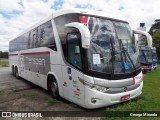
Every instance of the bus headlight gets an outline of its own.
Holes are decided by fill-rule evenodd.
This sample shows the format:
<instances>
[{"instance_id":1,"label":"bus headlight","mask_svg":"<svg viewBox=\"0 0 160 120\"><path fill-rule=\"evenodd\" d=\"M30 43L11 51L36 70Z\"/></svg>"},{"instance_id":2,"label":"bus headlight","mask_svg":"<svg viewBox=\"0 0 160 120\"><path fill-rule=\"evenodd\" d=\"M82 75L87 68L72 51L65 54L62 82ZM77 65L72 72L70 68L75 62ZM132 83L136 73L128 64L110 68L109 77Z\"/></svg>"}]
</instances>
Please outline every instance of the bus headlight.
<instances>
[{"instance_id":1,"label":"bus headlight","mask_svg":"<svg viewBox=\"0 0 160 120\"><path fill-rule=\"evenodd\" d=\"M92 89L102 92L106 92L107 90L107 88L105 87L99 86L97 85L93 85Z\"/></svg>"},{"instance_id":2,"label":"bus headlight","mask_svg":"<svg viewBox=\"0 0 160 120\"><path fill-rule=\"evenodd\" d=\"M84 85L91 89L96 90L101 92L105 92L109 89L108 88L101 86L97 85L87 82L84 80L80 78L79 77L79 81Z\"/></svg>"}]
</instances>

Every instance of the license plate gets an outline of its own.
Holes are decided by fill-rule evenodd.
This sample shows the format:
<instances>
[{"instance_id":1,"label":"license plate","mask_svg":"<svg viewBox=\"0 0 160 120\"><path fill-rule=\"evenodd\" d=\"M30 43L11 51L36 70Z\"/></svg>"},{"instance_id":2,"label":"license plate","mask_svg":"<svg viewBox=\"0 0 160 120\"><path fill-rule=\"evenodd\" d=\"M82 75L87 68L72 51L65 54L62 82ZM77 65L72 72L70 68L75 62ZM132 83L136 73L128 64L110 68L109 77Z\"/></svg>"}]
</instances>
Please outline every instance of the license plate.
<instances>
[{"instance_id":1,"label":"license plate","mask_svg":"<svg viewBox=\"0 0 160 120\"><path fill-rule=\"evenodd\" d=\"M125 101L129 99L130 97L130 95L126 95L121 97L121 101Z\"/></svg>"}]
</instances>

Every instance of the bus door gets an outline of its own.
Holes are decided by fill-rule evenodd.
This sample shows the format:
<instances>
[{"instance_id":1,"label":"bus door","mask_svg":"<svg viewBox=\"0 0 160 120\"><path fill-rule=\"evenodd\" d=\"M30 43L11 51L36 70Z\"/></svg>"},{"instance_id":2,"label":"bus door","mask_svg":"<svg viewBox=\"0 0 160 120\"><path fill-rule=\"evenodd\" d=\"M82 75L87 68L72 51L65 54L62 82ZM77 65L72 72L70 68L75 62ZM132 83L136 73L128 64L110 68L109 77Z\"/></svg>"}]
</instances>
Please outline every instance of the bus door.
<instances>
[{"instance_id":1,"label":"bus door","mask_svg":"<svg viewBox=\"0 0 160 120\"><path fill-rule=\"evenodd\" d=\"M71 33L67 35L67 53L68 57L67 60L69 64L69 65L62 66L63 76L63 88L64 98L69 99L67 100L73 101L78 104L84 105L84 86L79 82L79 78L83 79L84 76L82 72L80 72L82 68L81 56L80 43L80 34L78 33Z\"/></svg>"}]
</instances>

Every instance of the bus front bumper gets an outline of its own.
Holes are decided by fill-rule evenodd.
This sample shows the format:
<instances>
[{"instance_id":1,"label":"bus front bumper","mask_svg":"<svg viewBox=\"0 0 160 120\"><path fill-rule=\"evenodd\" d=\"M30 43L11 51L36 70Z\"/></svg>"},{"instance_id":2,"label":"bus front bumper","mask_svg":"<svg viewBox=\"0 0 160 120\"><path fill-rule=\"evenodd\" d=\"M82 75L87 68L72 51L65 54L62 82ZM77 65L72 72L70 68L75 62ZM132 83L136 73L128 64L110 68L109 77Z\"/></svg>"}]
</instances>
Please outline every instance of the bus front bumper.
<instances>
[{"instance_id":1,"label":"bus front bumper","mask_svg":"<svg viewBox=\"0 0 160 120\"><path fill-rule=\"evenodd\" d=\"M151 70L155 67L152 65L148 66L142 66L142 70Z\"/></svg>"},{"instance_id":2,"label":"bus front bumper","mask_svg":"<svg viewBox=\"0 0 160 120\"><path fill-rule=\"evenodd\" d=\"M130 97L126 100L124 101L127 101L135 98L139 96L140 94L141 96L143 85L143 81L142 81L139 87L131 91L127 91L122 93L110 94L104 93L97 91L94 90L87 87L85 87L85 108L91 109L103 107L119 103L124 102L123 100L122 102L122 97L128 96Z\"/></svg>"}]
</instances>

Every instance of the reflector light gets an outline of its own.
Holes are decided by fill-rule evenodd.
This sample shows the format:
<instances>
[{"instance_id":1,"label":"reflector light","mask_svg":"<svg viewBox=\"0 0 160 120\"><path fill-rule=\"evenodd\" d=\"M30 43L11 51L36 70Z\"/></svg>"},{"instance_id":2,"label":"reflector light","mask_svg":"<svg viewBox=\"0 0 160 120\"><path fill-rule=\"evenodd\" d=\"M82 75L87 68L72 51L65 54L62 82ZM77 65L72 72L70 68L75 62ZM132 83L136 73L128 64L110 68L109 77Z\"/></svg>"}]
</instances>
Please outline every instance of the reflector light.
<instances>
[{"instance_id":1,"label":"reflector light","mask_svg":"<svg viewBox=\"0 0 160 120\"><path fill-rule=\"evenodd\" d=\"M147 68L147 66L142 66L142 68Z\"/></svg>"},{"instance_id":2,"label":"reflector light","mask_svg":"<svg viewBox=\"0 0 160 120\"><path fill-rule=\"evenodd\" d=\"M80 23L82 23L86 24L88 20L89 19L85 16L80 16Z\"/></svg>"},{"instance_id":3,"label":"reflector light","mask_svg":"<svg viewBox=\"0 0 160 120\"><path fill-rule=\"evenodd\" d=\"M129 99L130 97L130 95L126 95L121 97L121 101L125 101Z\"/></svg>"}]
</instances>

